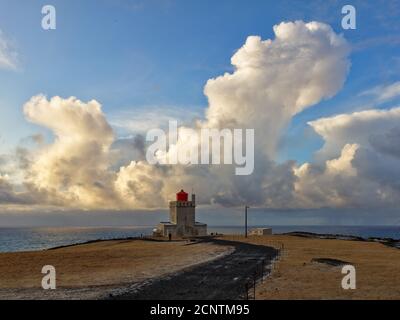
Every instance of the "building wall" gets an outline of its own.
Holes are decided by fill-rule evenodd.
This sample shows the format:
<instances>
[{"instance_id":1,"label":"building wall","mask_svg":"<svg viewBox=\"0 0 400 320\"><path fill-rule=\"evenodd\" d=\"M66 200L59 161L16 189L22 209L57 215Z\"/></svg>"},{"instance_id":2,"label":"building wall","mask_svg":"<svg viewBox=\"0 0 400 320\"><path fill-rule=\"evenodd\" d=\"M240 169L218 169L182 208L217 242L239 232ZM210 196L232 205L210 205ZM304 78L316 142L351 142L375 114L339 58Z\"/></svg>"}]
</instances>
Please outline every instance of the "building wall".
<instances>
[{"instance_id":1,"label":"building wall","mask_svg":"<svg viewBox=\"0 0 400 320\"><path fill-rule=\"evenodd\" d=\"M183 202L172 201L171 203L170 201L170 222L173 223L177 224L179 226L193 227L195 223L195 207L191 201Z\"/></svg>"},{"instance_id":2,"label":"building wall","mask_svg":"<svg viewBox=\"0 0 400 320\"><path fill-rule=\"evenodd\" d=\"M167 237L171 233L172 236L177 236L176 227L176 225L170 225L160 224L158 228L161 232L162 236Z\"/></svg>"},{"instance_id":3,"label":"building wall","mask_svg":"<svg viewBox=\"0 0 400 320\"><path fill-rule=\"evenodd\" d=\"M171 225L172 224L162 224L162 223L158 225L157 230L159 230L161 236L167 237L171 233L172 236L203 236L207 235L207 225L203 224L200 225L190 226L181 225L179 226L175 224Z\"/></svg>"},{"instance_id":4,"label":"building wall","mask_svg":"<svg viewBox=\"0 0 400 320\"><path fill-rule=\"evenodd\" d=\"M199 226L196 226L197 234L197 235L202 236L206 236L207 234L207 225L203 225Z\"/></svg>"},{"instance_id":5,"label":"building wall","mask_svg":"<svg viewBox=\"0 0 400 320\"><path fill-rule=\"evenodd\" d=\"M272 235L272 229L270 228L256 228L258 229L254 229L250 231L250 235L255 235L259 236L266 235Z\"/></svg>"},{"instance_id":6,"label":"building wall","mask_svg":"<svg viewBox=\"0 0 400 320\"><path fill-rule=\"evenodd\" d=\"M166 237L170 234L173 236L202 236L207 235L207 225L203 224L195 224L195 198L192 194L192 201L172 201L169 203L170 209L170 224L166 224L160 223L157 229L160 231L160 234Z\"/></svg>"}]
</instances>

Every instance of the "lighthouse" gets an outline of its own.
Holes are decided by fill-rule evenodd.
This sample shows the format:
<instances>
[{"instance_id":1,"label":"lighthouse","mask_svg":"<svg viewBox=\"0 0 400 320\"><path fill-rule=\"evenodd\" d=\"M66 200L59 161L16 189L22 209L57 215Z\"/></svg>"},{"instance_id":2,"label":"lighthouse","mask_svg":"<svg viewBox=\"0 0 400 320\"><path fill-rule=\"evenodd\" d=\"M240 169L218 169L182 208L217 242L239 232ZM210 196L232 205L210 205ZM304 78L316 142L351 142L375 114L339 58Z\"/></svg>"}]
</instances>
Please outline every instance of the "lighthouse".
<instances>
[{"instance_id":1,"label":"lighthouse","mask_svg":"<svg viewBox=\"0 0 400 320\"><path fill-rule=\"evenodd\" d=\"M191 200L188 199L188 194L183 189L176 194L176 201L169 201L169 222L160 222L156 229L154 231L154 235L168 237L169 235L174 236L202 236L207 235L207 224L196 222L195 215L196 202L195 201L195 194L191 194Z\"/></svg>"}]
</instances>

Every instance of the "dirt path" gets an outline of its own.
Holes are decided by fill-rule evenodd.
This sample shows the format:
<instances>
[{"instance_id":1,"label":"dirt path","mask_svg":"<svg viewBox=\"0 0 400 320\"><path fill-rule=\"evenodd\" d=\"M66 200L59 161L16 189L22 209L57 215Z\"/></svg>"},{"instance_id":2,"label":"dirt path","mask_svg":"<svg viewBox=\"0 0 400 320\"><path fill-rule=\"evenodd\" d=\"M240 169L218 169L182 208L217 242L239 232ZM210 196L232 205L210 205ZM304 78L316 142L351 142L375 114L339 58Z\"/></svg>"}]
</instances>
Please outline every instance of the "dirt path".
<instances>
[{"instance_id":1,"label":"dirt path","mask_svg":"<svg viewBox=\"0 0 400 320\"><path fill-rule=\"evenodd\" d=\"M276 249L270 247L225 240L215 239L205 239L200 241L207 242L211 242L217 245L228 246L232 246L236 249L232 253L221 258L189 268L170 276L155 279L130 292L112 298L115 299L140 299L138 300L155 299L165 300L174 299L226 299L231 300L244 298L246 294L245 285L253 281L254 275L256 271L257 278L261 278L261 273L262 265L264 265L264 275L269 274L272 260L278 253Z\"/></svg>"}]
</instances>

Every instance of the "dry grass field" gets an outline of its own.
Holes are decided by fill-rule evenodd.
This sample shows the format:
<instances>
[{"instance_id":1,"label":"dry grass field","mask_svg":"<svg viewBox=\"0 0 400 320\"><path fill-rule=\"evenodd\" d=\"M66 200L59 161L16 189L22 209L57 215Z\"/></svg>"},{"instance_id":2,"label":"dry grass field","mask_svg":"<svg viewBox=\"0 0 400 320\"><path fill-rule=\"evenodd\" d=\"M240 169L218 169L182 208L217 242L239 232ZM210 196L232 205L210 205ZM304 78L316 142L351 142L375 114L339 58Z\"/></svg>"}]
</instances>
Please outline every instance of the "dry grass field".
<instances>
[{"instance_id":1,"label":"dry grass field","mask_svg":"<svg viewBox=\"0 0 400 320\"><path fill-rule=\"evenodd\" d=\"M380 243L340 240L316 239L282 235L260 237L254 236L248 238L233 236L223 238L273 246L284 245L283 255L280 260L275 263L272 274L263 283L257 284L256 299L400 299L400 249L388 247ZM341 286L341 280L345 275L341 274L341 268L310 261L314 258L331 258L348 262L354 265L356 269L356 290L344 290Z\"/></svg>"},{"instance_id":2,"label":"dry grass field","mask_svg":"<svg viewBox=\"0 0 400 320\"><path fill-rule=\"evenodd\" d=\"M188 266L203 262L231 252L232 247L203 243L192 244L186 241L159 242L136 240L112 240L42 251L11 253L0 253L0 299L91 299L107 297L110 292L160 276L170 274ZM272 274L262 283L257 284L256 299L400 299L400 250L374 242L321 239L284 235L272 236L253 236L246 239L242 236L224 236L223 239L232 240L277 247L283 246L283 255L274 264ZM340 266L332 266L311 261L317 258L330 258L349 262L356 267L356 290L344 290L341 286L342 275ZM57 273L57 290L41 290L41 270L44 265L54 265Z\"/></svg>"},{"instance_id":3,"label":"dry grass field","mask_svg":"<svg viewBox=\"0 0 400 320\"><path fill-rule=\"evenodd\" d=\"M174 242L161 242L134 240L123 240L121 241L104 241L50 250L32 252L0 253L0 298L33 298L37 299L44 298L96 298L100 295L113 289L148 279L177 271L185 267L212 259L222 254L229 253L232 248L205 243L195 244L184 241ZM41 285L42 276L41 270L44 265L52 265L56 268L57 284L57 290L42 290Z\"/></svg>"}]
</instances>

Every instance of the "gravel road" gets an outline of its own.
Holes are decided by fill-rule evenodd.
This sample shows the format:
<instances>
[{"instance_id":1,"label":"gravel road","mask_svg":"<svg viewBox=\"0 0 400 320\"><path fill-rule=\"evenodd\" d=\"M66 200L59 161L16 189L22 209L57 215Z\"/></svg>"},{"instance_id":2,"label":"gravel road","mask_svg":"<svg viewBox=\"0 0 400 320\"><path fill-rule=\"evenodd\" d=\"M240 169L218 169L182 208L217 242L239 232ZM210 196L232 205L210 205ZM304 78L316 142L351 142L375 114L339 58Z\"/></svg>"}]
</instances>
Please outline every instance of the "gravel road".
<instances>
[{"instance_id":1,"label":"gravel road","mask_svg":"<svg viewBox=\"0 0 400 320\"><path fill-rule=\"evenodd\" d=\"M234 247L234 251L230 254L202 264L187 268L175 274L153 280L131 291L111 298L127 300L134 299L140 300L155 299L163 300L178 299L178 300L185 299L189 300L196 299L203 300L207 299L214 300L220 299L225 300L233 300L246 298L246 283L253 283L254 273L257 279L261 279L262 269L264 265L264 276L270 272L272 260L277 256L278 250L270 247L212 238L198 240L200 241L211 242L217 245L230 246Z\"/></svg>"}]
</instances>

